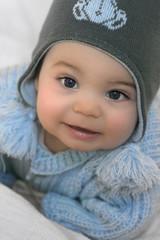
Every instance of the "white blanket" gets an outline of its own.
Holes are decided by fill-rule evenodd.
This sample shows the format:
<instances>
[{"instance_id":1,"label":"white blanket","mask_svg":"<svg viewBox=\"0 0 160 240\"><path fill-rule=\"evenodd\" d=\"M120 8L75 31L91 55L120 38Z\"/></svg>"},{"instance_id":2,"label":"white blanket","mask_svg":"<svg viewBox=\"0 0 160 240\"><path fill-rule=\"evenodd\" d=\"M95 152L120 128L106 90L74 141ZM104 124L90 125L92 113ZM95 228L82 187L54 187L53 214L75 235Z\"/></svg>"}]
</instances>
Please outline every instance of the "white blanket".
<instances>
[{"instance_id":1,"label":"white blanket","mask_svg":"<svg viewBox=\"0 0 160 240\"><path fill-rule=\"evenodd\" d=\"M1 184L0 185L0 239L3 240L52 240L50 239L57 240L87 240L88 238L78 233L73 232L63 227L58 224L47 219L32 205L26 200L18 194Z\"/></svg>"}]
</instances>

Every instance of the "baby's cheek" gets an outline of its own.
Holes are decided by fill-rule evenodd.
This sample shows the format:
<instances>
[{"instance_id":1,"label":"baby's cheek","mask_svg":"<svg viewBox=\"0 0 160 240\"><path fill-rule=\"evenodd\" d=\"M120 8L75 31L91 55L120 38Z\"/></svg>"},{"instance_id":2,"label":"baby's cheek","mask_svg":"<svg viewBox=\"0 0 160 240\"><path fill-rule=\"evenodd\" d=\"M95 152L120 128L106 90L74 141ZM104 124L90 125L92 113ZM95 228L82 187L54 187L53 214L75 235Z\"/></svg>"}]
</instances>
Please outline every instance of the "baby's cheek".
<instances>
[{"instance_id":1,"label":"baby's cheek","mask_svg":"<svg viewBox=\"0 0 160 240\"><path fill-rule=\"evenodd\" d=\"M42 111L47 114L51 114L51 113L56 111L59 107L58 108L58 104L60 104L60 99L56 96L57 95L50 92L52 91L48 90L48 92L45 88L45 91L41 91L38 93L37 102L37 109L38 107L39 111Z\"/></svg>"},{"instance_id":2,"label":"baby's cheek","mask_svg":"<svg viewBox=\"0 0 160 240\"><path fill-rule=\"evenodd\" d=\"M114 127L121 129L119 130L125 134L123 135L126 135L128 137L132 134L135 128L137 121L137 120L136 116L132 113L128 114L126 117L125 115L119 116L119 120L116 126Z\"/></svg>"},{"instance_id":3,"label":"baby's cheek","mask_svg":"<svg viewBox=\"0 0 160 240\"><path fill-rule=\"evenodd\" d=\"M124 131L125 127L126 129L125 119L124 118L119 116L119 117L112 118L112 120L110 122L110 126L113 132L117 133L117 135L119 131L120 132Z\"/></svg>"},{"instance_id":4,"label":"baby's cheek","mask_svg":"<svg viewBox=\"0 0 160 240\"><path fill-rule=\"evenodd\" d=\"M127 117L125 114L121 114L116 117L112 118L111 125L112 130L115 135L121 134L127 137L129 137L132 133L134 129L136 124L136 120L135 117L130 117L133 115L128 115L127 113Z\"/></svg>"}]
</instances>

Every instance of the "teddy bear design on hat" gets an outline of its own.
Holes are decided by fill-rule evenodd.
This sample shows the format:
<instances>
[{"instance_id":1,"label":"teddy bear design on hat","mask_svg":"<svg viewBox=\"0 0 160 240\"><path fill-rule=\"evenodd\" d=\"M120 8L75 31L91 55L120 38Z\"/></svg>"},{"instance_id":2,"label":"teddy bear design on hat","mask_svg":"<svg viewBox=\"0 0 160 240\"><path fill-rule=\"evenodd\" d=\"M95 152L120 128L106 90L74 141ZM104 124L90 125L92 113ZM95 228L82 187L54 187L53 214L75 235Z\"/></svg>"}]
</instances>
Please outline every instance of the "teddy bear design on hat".
<instances>
[{"instance_id":1,"label":"teddy bear design on hat","mask_svg":"<svg viewBox=\"0 0 160 240\"><path fill-rule=\"evenodd\" d=\"M127 17L125 11L118 9L117 3L116 0L87 0L89 1L83 0L78 0L73 9L73 12L77 20L89 20L93 22L101 24L104 26L108 27L108 29L114 30L122 27L126 23L127 19ZM94 13L93 11L94 9Z\"/></svg>"}]
</instances>

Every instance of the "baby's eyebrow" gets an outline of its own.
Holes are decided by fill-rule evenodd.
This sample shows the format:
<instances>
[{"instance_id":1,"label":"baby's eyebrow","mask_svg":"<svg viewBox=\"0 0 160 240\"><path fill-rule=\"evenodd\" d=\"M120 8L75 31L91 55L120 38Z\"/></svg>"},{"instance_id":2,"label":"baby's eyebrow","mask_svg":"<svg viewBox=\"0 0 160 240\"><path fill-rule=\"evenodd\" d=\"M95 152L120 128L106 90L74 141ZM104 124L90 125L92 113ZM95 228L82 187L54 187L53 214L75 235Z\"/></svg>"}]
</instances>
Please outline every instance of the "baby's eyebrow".
<instances>
[{"instance_id":1,"label":"baby's eyebrow","mask_svg":"<svg viewBox=\"0 0 160 240\"><path fill-rule=\"evenodd\" d=\"M59 60L61 61L58 61L52 65L55 66L65 66L73 69L80 72L80 71L79 67L70 63L63 60Z\"/></svg>"},{"instance_id":2,"label":"baby's eyebrow","mask_svg":"<svg viewBox=\"0 0 160 240\"><path fill-rule=\"evenodd\" d=\"M108 83L116 85L117 84L121 85L125 85L133 88L136 89L135 83L134 82L124 81L111 81Z\"/></svg>"}]
</instances>

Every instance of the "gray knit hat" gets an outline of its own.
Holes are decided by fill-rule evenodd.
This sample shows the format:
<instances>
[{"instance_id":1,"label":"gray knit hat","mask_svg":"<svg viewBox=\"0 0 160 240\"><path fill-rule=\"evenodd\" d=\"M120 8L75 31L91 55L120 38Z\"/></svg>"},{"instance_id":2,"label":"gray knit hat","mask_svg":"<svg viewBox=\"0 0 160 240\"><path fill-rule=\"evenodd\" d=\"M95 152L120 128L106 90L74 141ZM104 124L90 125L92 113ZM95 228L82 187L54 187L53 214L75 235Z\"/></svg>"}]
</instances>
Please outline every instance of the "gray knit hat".
<instances>
[{"instance_id":1,"label":"gray knit hat","mask_svg":"<svg viewBox=\"0 0 160 240\"><path fill-rule=\"evenodd\" d=\"M155 96L160 84L160 1L154 0L68 0L54 0L52 4L49 12L40 34L39 41L33 53L32 60L28 68L19 81L18 85L18 89L24 102L34 107L36 103L36 93L34 89L33 80L36 74L39 63L49 48L57 42L66 41L76 41L85 43L93 46L107 53L112 56L125 66L134 78L137 89L137 97L139 117L139 124L136 132L134 135L134 140L138 140L144 135L146 124L147 114L152 101Z\"/></svg>"}]
</instances>

